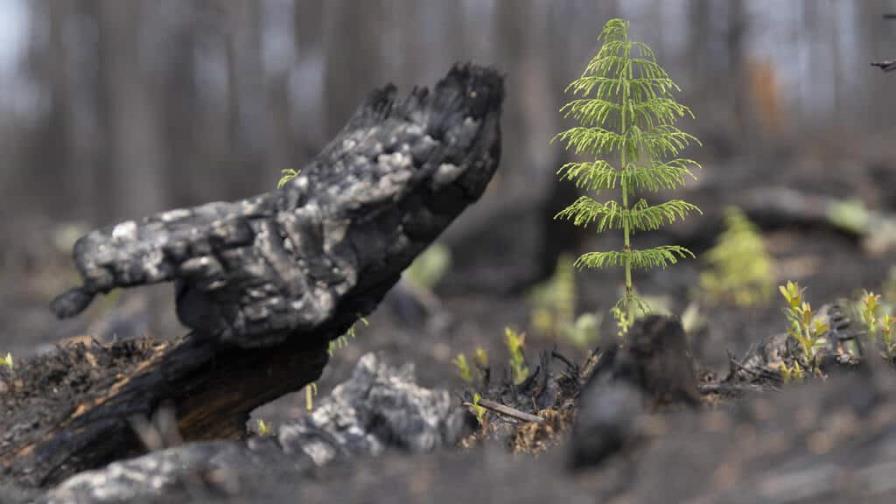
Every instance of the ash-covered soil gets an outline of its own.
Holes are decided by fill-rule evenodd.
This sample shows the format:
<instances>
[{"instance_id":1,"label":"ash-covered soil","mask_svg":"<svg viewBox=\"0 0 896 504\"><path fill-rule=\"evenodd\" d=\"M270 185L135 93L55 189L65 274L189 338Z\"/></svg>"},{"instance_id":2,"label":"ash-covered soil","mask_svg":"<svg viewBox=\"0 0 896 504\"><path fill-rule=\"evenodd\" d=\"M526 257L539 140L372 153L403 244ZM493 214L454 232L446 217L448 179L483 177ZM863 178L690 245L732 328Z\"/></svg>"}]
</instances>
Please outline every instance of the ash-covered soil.
<instances>
[{"instance_id":1,"label":"ash-covered soil","mask_svg":"<svg viewBox=\"0 0 896 504\"><path fill-rule=\"evenodd\" d=\"M0 453L4 453L12 442L38 437L48 425L54 425L71 415L79 405L87 403L102 396L123 376L127 375L151 357L165 342L144 339L130 340L107 345L103 345L89 339L78 341L69 341L55 350L21 361L12 368L0 367L0 421L5 425L18 425L28 430L8 431L0 434Z\"/></svg>"}]
</instances>

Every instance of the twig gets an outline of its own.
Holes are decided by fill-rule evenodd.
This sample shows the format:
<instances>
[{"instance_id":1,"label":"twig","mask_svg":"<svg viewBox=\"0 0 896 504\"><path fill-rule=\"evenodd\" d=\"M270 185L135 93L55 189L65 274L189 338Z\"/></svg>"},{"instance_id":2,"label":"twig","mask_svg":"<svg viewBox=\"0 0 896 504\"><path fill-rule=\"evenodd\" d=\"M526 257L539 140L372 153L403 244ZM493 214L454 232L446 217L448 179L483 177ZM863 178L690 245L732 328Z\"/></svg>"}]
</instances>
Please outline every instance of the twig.
<instances>
[{"instance_id":1,"label":"twig","mask_svg":"<svg viewBox=\"0 0 896 504\"><path fill-rule=\"evenodd\" d=\"M502 404L486 399L480 399L477 404L496 413L527 422L532 422L541 424L545 422L543 418L536 416ZM472 403L464 403L467 407L472 406Z\"/></svg>"},{"instance_id":2,"label":"twig","mask_svg":"<svg viewBox=\"0 0 896 504\"><path fill-rule=\"evenodd\" d=\"M581 368L579 374L579 384L584 385L590 378L599 363L601 356L600 349L596 348L591 354Z\"/></svg>"},{"instance_id":3,"label":"twig","mask_svg":"<svg viewBox=\"0 0 896 504\"><path fill-rule=\"evenodd\" d=\"M879 62L871 62L871 65L877 67L881 68L884 72L888 72L896 70L896 60L886 60Z\"/></svg>"},{"instance_id":4,"label":"twig","mask_svg":"<svg viewBox=\"0 0 896 504\"><path fill-rule=\"evenodd\" d=\"M881 68L885 72L896 70L896 60L886 60L879 62L872 62L871 65ZM896 13L886 13L882 15L883 19L888 20L896 20Z\"/></svg>"}]
</instances>

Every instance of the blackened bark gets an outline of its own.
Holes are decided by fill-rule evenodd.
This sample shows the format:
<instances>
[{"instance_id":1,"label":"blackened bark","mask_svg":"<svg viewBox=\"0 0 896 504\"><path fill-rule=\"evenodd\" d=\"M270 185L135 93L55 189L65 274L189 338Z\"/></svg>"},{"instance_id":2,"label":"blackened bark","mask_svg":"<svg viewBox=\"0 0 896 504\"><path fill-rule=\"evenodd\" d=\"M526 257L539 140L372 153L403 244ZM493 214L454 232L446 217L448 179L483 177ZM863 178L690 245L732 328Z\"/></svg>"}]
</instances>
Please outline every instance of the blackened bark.
<instances>
[{"instance_id":1,"label":"blackened bark","mask_svg":"<svg viewBox=\"0 0 896 504\"><path fill-rule=\"evenodd\" d=\"M89 233L76 244L74 256L84 283L54 300L52 308L60 316L72 316L85 309L95 295L116 288L175 280L178 284L177 314L194 332L179 341L144 341L60 348L55 354L18 365L14 375L0 375L0 473L23 485L46 486L73 474L144 450L130 425L134 417L148 417L163 404L173 408L183 440L240 437L252 409L318 379L327 359L327 342L345 332L359 317L370 312L399 278L402 270L468 205L480 196L497 167L500 150L499 120L503 94L502 79L494 71L472 66L455 66L432 92L421 88L399 101L392 85L372 94L335 139L286 188L234 203L217 202L190 209L175 210Z\"/></svg>"},{"instance_id":2,"label":"blackened bark","mask_svg":"<svg viewBox=\"0 0 896 504\"><path fill-rule=\"evenodd\" d=\"M371 311L405 268L467 205L479 198L497 166L500 149L498 120L503 92L501 80L494 72L470 66L454 68L431 94L423 88L398 101L392 86L373 93L345 128L299 176L281 190L232 203L217 202L193 208L168 211L139 221L129 221L90 233L76 243L74 255L85 284L55 299L52 310L61 317L73 316L84 309L95 294L113 289L167 281L179 281L178 313L182 321L198 333L245 347L279 344L289 338L334 337L361 316Z\"/></svg>"}]
</instances>

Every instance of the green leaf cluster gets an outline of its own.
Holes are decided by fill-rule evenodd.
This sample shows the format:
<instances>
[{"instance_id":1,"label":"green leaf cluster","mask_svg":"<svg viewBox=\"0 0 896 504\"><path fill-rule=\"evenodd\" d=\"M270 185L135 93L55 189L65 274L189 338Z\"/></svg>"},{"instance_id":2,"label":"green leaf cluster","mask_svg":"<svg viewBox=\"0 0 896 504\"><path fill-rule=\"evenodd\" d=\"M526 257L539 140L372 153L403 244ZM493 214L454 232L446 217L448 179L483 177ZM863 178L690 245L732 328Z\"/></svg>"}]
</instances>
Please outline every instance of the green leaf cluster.
<instances>
[{"instance_id":1,"label":"green leaf cluster","mask_svg":"<svg viewBox=\"0 0 896 504\"><path fill-rule=\"evenodd\" d=\"M530 371L526 362L524 353L525 337L525 333L520 333L509 327L505 327L505 342L509 355L509 362L513 383L517 385L521 384L529 377Z\"/></svg>"},{"instance_id":2,"label":"green leaf cluster","mask_svg":"<svg viewBox=\"0 0 896 504\"><path fill-rule=\"evenodd\" d=\"M710 267L700 275L700 287L708 301L713 304L726 303L746 307L767 305L771 300L774 293L775 281L773 261L766 248L758 229L738 207L728 207L725 212L725 228L714 247L703 256Z\"/></svg>"},{"instance_id":3,"label":"green leaf cluster","mask_svg":"<svg viewBox=\"0 0 896 504\"><path fill-rule=\"evenodd\" d=\"M890 313L893 307L881 305L881 295L866 291L860 297L859 310L860 316L865 327L870 346L879 348L881 356L891 362L896 362L896 318Z\"/></svg>"},{"instance_id":4,"label":"green leaf cluster","mask_svg":"<svg viewBox=\"0 0 896 504\"><path fill-rule=\"evenodd\" d=\"M785 285L779 286L779 291L786 301L785 315L789 325L787 335L797 343L800 351L799 361L793 363L804 370L808 370L820 375L819 360L820 352L827 346L826 336L830 329L828 323L821 317L817 317L809 303L804 300L804 290L797 282L788 281ZM799 374L798 370L792 369L789 373L794 376Z\"/></svg>"},{"instance_id":5,"label":"green leaf cluster","mask_svg":"<svg viewBox=\"0 0 896 504\"><path fill-rule=\"evenodd\" d=\"M9 368L10 370L13 369L14 365L14 361L12 355L8 352L5 357L1 356L0 357L0 366L5 366Z\"/></svg>"},{"instance_id":6,"label":"green leaf cluster","mask_svg":"<svg viewBox=\"0 0 896 504\"><path fill-rule=\"evenodd\" d=\"M281 169L281 177L277 183L277 189L281 189L287 185L291 181L300 175L301 171L302 170L298 170L289 168L287 169Z\"/></svg>"},{"instance_id":7,"label":"green leaf cluster","mask_svg":"<svg viewBox=\"0 0 896 504\"><path fill-rule=\"evenodd\" d=\"M440 282L447 272L451 265L451 253L447 246L435 242L418 256L404 272L406 278L413 285L420 289L431 291Z\"/></svg>"},{"instance_id":8,"label":"green leaf cluster","mask_svg":"<svg viewBox=\"0 0 896 504\"><path fill-rule=\"evenodd\" d=\"M530 312L530 324L538 333L554 338L563 338L582 350L589 349L596 345L599 338L599 331L603 318L600 314L586 313L577 316L576 311L578 294L575 276L574 258L566 254L559 256L554 273L549 279L533 288L529 296L532 308Z\"/></svg>"},{"instance_id":9,"label":"green leaf cluster","mask_svg":"<svg viewBox=\"0 0 896 504\"><path fill-rule=\"evenodd\" d=\"M586 253L577 259L575 266L582 268L622 267L625 271L625 294L618 309L617 320L632 321L638 308L631 280L631 270L669 266L694 255L687 249L676 244L644 249L634 249L630 238L635 232L655 230L701 211L694 205L679 199L652 204L639 194L679 188L689 178L694 178L693 170L700 164L678 155L690 145L700 143L695 137L677 128L675 124L680 118L693 115L689 108L674 101L673 93L681 90L658 64L652 50L646 44L628 39L628 21L613 19L606 23L599 37L602 45L589 62L581 76L569 84L565 90L575 97L560 109L563 115L576 121L579 125L557 134L554 139L570 151L589 159L565 164L558 171L558 176L593 194L581 197L555 216L582 227L592 226L595 231L622 230L624 249ZM593 198L604 191L614 193L615 197L601 201Z\"/></svg>"}]
</instances>

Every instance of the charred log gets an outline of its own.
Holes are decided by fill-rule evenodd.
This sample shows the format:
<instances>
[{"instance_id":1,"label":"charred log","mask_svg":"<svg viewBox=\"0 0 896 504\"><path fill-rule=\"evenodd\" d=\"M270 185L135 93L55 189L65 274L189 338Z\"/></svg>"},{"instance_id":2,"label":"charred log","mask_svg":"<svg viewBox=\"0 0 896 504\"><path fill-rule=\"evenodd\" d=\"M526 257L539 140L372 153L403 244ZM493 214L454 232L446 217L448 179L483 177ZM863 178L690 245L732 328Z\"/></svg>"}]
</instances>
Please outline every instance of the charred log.
<instances>
[{"instance_id":1,"label":"charred log","mask_svg":"<svg viewBox=\"0 0 896 504\"><path fill-rule=\"evenodd\" d=\"M54 300L52 310L61 317L77 315L96 295L118 288L175 280L178 286L177 313L193 333L175 342L139 342L133 352L93 345L58 350L56 367L25 365L32 377L0 376L0 469L20 483L39 487L143 450L128 419L149 416L163 403L172 405L184 440L240 437L250 410L317 379L326 362L328 341L344 333L358 318L370 312L399 278L402 270L468 205L479 197L495 171L500 153L499 117L503 95L502 80L494 71L473 66L456 66L431 92L421 88L399 100L392 85L373 93L320 155L283 189L233 203L214 203L169 212L91 232L76 243L74 257L84 283ZM98 365L104 359L124 365Z\"/></svg>"}]
</instances>

